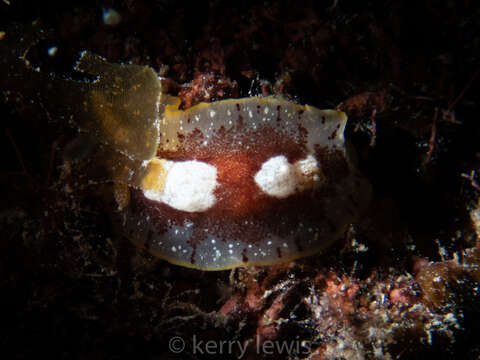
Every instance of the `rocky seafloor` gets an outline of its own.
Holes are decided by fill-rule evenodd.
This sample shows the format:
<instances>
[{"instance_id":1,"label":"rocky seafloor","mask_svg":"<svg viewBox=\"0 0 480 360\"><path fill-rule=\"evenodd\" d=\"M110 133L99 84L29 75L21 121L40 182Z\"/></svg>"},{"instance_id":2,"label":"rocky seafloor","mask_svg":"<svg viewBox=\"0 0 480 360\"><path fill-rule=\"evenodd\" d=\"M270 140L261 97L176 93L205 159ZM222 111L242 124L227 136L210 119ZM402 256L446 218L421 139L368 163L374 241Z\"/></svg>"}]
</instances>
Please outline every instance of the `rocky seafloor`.
<instances>
[{"instance_id":1,"label":"rocky seafloor","mask_svg":"<svg viewBox=\"0 0 480 360\"><path fill-rule=\"evenodd\" d=\"M180 96L184 109L202 101L273 94L321 108L338 108L349 115L345 136L356 152L358 167L371 183L373 192L370 209L348 228L345 238L318 255L279 265L207 272L172 265L134 247L120 229L111 182L88 181L78 175L85 164L66 161L64 153L83 146L76 129L52 117L20 92L11 93L2 88L2 152L0 226L0 297L2 312L1 358L27 359L37 357L74 359L173 358L199 359L258 358L356 359L479 358L480 283L480 178L476 175L480 165L478 104L480 60L480 7L474 1L366 1L199 2L189 5L168 1L53 2L32 4L14 0L0 2L0 38L35 21L43 30L41 38L29 51L27 59L45 73L74 78L73 65L84 49L105 57L109 62L128 62L150 66L166 79L162 83L167 94ZM120 17L109 17L113 8Z\"/></svg>"}]
</instances>

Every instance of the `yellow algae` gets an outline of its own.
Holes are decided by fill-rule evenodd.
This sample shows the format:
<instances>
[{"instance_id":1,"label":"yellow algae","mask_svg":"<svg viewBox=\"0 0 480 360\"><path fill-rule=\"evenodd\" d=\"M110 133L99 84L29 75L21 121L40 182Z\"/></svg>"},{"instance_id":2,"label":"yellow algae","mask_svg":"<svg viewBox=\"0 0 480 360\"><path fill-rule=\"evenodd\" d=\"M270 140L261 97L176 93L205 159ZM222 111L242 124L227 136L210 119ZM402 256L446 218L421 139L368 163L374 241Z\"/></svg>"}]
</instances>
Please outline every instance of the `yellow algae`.
<instances>
[{"instance_id":1,"label":"yellow algae","mask_svg":"<svg viewBox=\"0 0 480 360\"><path fill-rule=\"evenodd\" d=\"M0 44L0 49L4 55L0 62L0 89L18 93L30 99L48 112L50 118L56 121L69 123L101 144L96 151L102 154L93 154L94 158L104 163L106 178L133 186L139 186L144 170L143 163L155 156L159 137L159 121L163 106L161 99L161 83L155 71L148 67L130 64L110 64L104 59L87 51L83 51L74 69L87 75L84 80L72 80L45 73L33 67L27 58L31 47L35 45L43 34L36 23L31 26L8 31Z\"/></svg>"}]
</instances>

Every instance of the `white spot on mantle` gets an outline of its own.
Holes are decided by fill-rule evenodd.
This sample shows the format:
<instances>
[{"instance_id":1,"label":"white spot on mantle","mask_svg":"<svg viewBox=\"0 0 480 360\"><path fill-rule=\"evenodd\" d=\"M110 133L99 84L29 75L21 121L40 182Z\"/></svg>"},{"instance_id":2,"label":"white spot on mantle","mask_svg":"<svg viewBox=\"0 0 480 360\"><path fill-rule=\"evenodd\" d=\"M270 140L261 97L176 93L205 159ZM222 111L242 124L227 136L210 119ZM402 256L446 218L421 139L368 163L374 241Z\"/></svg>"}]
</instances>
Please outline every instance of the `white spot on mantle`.
<instances>
[{"instance_id":1,"label":"white spot on mantle","mask_svg":"<svg viewBox=\"0 0 480 360\"><path fill-rule=\"evenodd\" d=\"M189 212L195 212L204 211L212 207L216 202L216 198L213 192L217 184L216 178L217 176L217 171L215 167L206 163L198 161L187 161L179 162L167 161L164 167L167 172L163 192L159 192L155 190L144 190L145 197L152 200L162 202L178 210Z\"/></svg>"},{"instance_id":2,"label":"white spot on mantle","mask_svg":"<svg viewBox=\"0 0 480 360\"><path fill-rule=\"evenodd\" d=\"M268 195L280 198L284 198L292 195L295 191L297 181L296 180L295 171L293 167L285 156L281 155L270 158L269 160L262 164L261 168L254 177L256 183Z\"/></svg>"}]
</instances>

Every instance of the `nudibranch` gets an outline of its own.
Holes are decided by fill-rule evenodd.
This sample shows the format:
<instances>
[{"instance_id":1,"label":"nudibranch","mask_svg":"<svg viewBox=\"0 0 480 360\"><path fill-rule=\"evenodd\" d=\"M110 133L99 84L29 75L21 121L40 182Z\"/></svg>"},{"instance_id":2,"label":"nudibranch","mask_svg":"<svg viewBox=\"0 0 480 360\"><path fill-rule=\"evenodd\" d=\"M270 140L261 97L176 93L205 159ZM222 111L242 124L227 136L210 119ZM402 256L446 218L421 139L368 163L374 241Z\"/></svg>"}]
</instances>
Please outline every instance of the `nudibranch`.
<instances>
[{"instance_id":1,"label":"nudibranch","mask_svg":"<svg viewBox=\"0 0 480 360\"><path fill-rule=\"evenodd\" d=\"M367 182L356 170L346 151L343 133L347 119L344 113L332 110L320 110L307 105L303 106L275 97L251 97L242 99L232 99L200 104L186 110L179 110L179 99L171 99L165 110L159 126L160 137L156 156L143 164L145 169L140 186L132 191L132 200L127 227L134 242L146 248L154 254L173 263L205 270L219 270L248 265L266 265L289 261L318 252L334 241L344 236L345 230L366 203L369 190Z\"/></svg>"},{"instance_id":2,"label":"nudibranch","mask_svg":"<svg viewBox=\"0 0 480 360\"><path fill-rule=\"evenodd\" d=\"M127 236L137 245L145 248L155 255L172 263L204 270L219 270L251 265L265 265L285 262L319 252L334 241L343 237L347 227L357 216L368 200L370 188L367 181L357 171L345 146L344 133L347 117L343 112L299 105L277 97L253 97L202 103L185 110L179 109L180 99L162 94L161 80L150 67L127 64L112 64L85 51L76 65L76 70L95 76L93 80L75 81L47 76L13 60L5 60L0 70L4 76L1 88L19 90L41 99L53 116L73 122L78 128L94 137L100 145L94 161L101 161L114 184L115 196L125 219L124 225ZM28 79L28 83L19 85L18 78Z\"/></svg>"}]
</instances>

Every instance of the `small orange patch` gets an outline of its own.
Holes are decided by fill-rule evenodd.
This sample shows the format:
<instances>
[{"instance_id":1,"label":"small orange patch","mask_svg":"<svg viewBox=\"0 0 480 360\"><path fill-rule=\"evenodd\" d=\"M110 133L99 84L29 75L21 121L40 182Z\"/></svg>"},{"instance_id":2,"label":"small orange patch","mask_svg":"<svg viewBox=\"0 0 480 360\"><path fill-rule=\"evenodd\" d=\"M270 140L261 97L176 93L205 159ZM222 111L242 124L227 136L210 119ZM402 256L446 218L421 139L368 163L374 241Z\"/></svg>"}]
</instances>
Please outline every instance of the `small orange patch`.
<instances>
[{"instance_id":1,"label":"small orange patch","mask_svg":"<svg viewBox=\"0 0 480 360\"><path fill-rule=\"evenodd\" d=\"M165 160L157 159L153 158L150 162L148 172L142 181L141 185L143 190L153 190L158 192L162 192L165 185L165 181L167 173L164 167Z\"/></svg>"}]
</instances>

